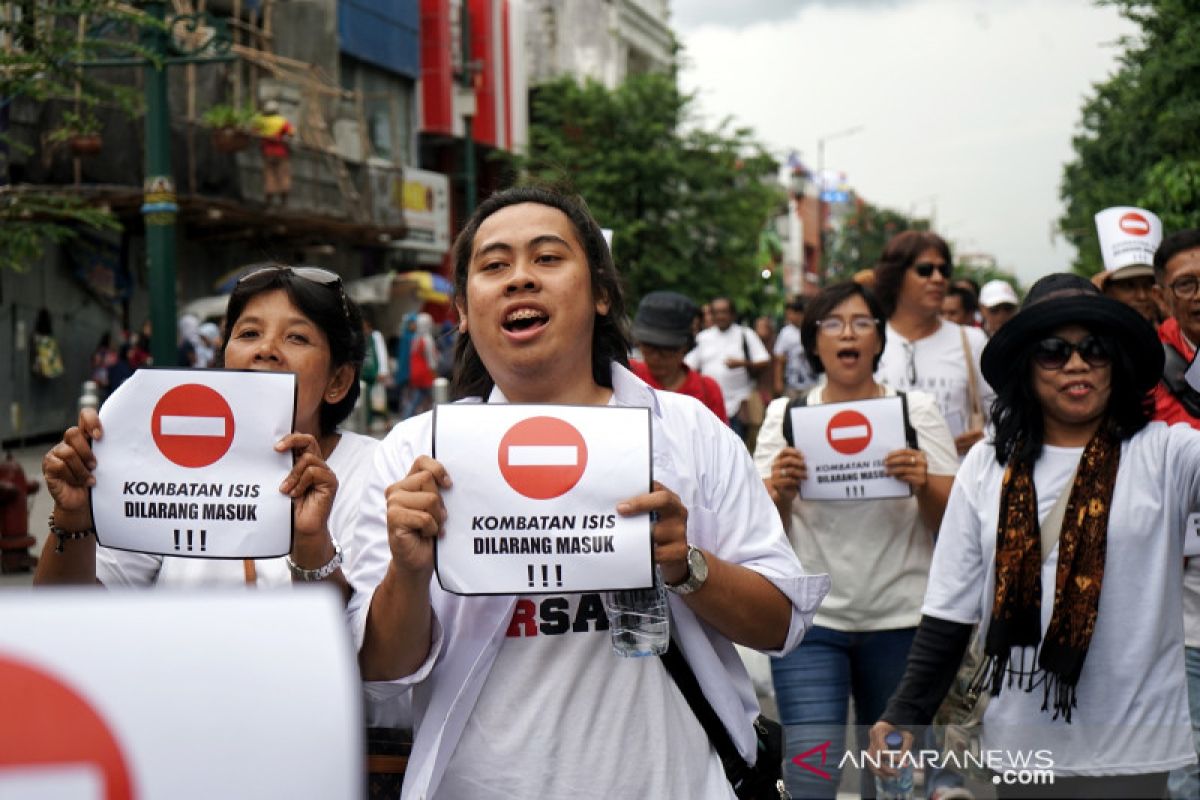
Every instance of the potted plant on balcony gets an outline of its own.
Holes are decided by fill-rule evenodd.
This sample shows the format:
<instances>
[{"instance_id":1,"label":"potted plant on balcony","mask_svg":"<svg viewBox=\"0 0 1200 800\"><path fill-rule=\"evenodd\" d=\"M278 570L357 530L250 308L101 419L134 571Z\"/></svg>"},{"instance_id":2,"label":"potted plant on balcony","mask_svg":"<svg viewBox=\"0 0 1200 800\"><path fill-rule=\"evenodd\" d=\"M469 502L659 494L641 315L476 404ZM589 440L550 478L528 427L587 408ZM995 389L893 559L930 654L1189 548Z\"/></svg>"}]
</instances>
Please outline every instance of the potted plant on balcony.
<instances>
[{"instance_id":1,"label":"potted plant on balcony","mask_svg":"<svg viewBox=\"0 0 1200 800\"><path fill-rule=\"evenodd\" d=\"M202 116L202 122L212 129L212 141L214 148L221 152L232 153L245 149L252 141L252 123L256 112L249 106L241 107L225 104L218 104L209 108Z\"/></svg>"},{"instance_id":2,"label":"potted plant on balcony","mask_svg":"<svg viewBox=\"0 0 1200 800\"><path fill-rule=\"evenodd\" d=\"M101 134L101 122L90 112L85 110L80 112L70 111L64 112L58 128L51 132L49 138L52 143L66 143L74 156L90 156L100 152L103 145Z\"/></svg>"}]
</instances>

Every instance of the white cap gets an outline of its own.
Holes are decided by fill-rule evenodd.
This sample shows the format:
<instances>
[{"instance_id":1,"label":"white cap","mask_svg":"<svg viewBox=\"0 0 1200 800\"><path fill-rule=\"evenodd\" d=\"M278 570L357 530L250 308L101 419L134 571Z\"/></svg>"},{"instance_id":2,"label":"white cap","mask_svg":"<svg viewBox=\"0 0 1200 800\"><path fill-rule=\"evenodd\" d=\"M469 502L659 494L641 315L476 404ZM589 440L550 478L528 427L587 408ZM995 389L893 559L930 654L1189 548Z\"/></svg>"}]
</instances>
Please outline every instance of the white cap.
<instances>
[{"instance_id":1,"label":"white cap","mask_svg":"<svg viewBox=\"0 0 1200 800\"><path fill-rule=\"evenodd\" d=\"M1163 237L1161 220L1153 213L1136 207L1112 207L1095 214L1095 220L1105 271L1102 283L1112 280L1143 276L1153 276L1153 257Z\"/></svg>"},{"instance_id":2,"label":"white cap","mask_svg":"<svg viewBox=\"0 0 1200 800\"><path fill-rule=\"evenodd\" d=\"M984 307L989 308L1004 304L1019 305L1019 299L1014 289L1008 282L1001 280L993 280L984 284L980 291L979 304Z\"/></svg>"}]
</instances>

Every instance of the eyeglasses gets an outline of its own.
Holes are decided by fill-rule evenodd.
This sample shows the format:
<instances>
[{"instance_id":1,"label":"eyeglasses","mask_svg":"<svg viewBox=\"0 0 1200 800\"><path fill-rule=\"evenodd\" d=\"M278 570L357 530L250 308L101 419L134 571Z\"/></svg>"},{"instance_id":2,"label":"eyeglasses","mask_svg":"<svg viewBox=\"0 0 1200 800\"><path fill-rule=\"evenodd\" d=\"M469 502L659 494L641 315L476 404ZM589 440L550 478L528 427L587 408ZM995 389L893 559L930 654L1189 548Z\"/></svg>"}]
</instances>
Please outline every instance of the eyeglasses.
<instances>
[{"instance_id":1,"label":"eyeglasses","mask_svg":"<svg viewBox=\"0 0 1200 800\"><path fill-rule=\"evenodd\" d=\"M1035 345L1033 359L1038 366L1048 370L1060 370L1070 361L1073 353L1078 353L1085 363L1093 367L1103 367L1111 364L1111 355L1105 345L1095 337L1088 334L1076 344L1058 337L1051 337L1042 340Z\"/></svg>"},{"instance_id":2,"label":"eyeglasses","mask_svg":"<svg viewBox=\"0 0 1200 800\"><path fill-rule=\"evenodd\" d=\"M254 270L240 277L237 282L238 286L251 279L271 274L284 273L321 285L336 288L339 294L345 318L349 321L350 317L347 299L342 281L338 274L322 268L309 266L301 266L297 267L274 265Z\"/></svg>"},{"instance_id":3,"label":"eyeglasses","mask_svg":"<svg viewBox=\"0 0 1200 800\"><path fill-rule=\"evenodd\" d=\"M879 323L879 319L863 316L855 316L848 320L836 317L827 318L817 321L816 326L819 332L832 337L842 336L848 325L855 335L866 335L876 330Z\"/></svg>"},{"instance_id":4,"label":"eyeglasses","mask_svg":"<svg viewBox=\"0 0 1200 800\"><path fill-rule=\"evenodd\" d=\"M942 263L922 262L913 265L912 269L922 278L928 278L932 276L935 269L947 280L951 278L953 271L953 266L948 263Z\"/></svg>"},{"instance_id":5,"label":"eyeglasses","mask_svg":"<svg viewBox=\"0 0 1200 800\"><path fill-rule=\"evenodd\" d=\"M1189 299L1195 296L1200 285L1200 280L1195 276L1186 276L1170 284L1169 288L1177 299Z\"/></svg>"}]
</instances>

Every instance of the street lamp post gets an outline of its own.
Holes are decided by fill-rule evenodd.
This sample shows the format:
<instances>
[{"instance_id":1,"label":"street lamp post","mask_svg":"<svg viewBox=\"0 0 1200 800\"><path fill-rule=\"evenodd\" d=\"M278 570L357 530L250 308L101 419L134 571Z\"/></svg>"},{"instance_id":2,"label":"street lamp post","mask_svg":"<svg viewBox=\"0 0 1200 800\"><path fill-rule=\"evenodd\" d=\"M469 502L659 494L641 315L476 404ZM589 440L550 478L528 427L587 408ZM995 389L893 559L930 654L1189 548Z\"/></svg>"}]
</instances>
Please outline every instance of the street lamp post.
<instances>
[{"instance_id":1,"label":"street lamp post","mask_svg":"<svg viewBox=\"0 0 1200 800\"><path fill-rule=\"evenodd\" d=\"M863 130L865 126L862 124L824 135L818 138L817 157L818 205L818 226L820 246L819 273L820 286L824 287L826 277L828 260L826 247L827 239L825 231L826 226L825 177L824 156L825 142L850 136Z\"/></svg>"}]
</instances>

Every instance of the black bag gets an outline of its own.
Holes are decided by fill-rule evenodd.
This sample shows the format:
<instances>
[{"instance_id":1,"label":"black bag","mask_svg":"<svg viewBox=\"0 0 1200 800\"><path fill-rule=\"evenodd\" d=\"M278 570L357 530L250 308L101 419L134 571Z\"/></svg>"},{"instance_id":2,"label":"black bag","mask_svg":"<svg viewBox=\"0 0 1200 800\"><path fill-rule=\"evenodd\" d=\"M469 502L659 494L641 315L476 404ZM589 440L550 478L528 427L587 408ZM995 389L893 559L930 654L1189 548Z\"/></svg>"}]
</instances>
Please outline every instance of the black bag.
<instances>
[{"instance_id":1,"label":"black bag","mask_svg":"<svg viewBox=\"0 0 1200 800\"><path fill-rule=\"evenodd\" d=\"M661 657L665 667L705 731L721 762L727 777L737 797L741 800L789 800L790 796L783 784L784 731L781 724L760 714L754 721L758 750L757 762L751 767L741 756L720 719L706 698L690 666L672 638L667 651Z\"/></svg>"},{"instance_id":2,"label":"black bag","mask_svg":"<svg viewBox=\"0 0 1200 800\"><path fill-rule=\"evenodd\" d=\"M1163 376L1162 380L1170 392L1180 403L1188 414L1200 419L1200 394L1188 384L1184 376L1190 365L1186 359L1172 346L1164 342L1163 346L1165 357Z\"/></svg>"}]
</instances>

